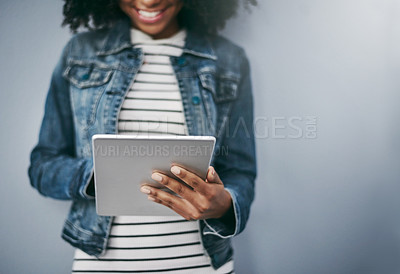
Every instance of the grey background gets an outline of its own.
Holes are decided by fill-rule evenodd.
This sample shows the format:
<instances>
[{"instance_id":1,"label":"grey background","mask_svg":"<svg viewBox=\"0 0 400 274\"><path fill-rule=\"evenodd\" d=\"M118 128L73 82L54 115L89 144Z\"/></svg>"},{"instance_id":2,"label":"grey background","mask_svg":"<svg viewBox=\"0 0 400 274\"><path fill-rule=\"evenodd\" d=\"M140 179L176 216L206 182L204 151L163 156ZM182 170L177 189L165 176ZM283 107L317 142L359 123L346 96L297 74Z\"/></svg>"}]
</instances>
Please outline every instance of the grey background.
<instances>
[{"instance_id":1,"label":"grey background","mask_svg":"<svg viewBox=\"0 0 400 274\"><path fill-rule=\"evenodd\" d=\"M252 14L243 13L231 21L224 34L245 48L251 61L255 100L255 113L261 122L257 124L257 145L259 174L257 182L257 196L247 228L244 233L235 239L237 273L400 273L400 168L399 153L400 127L399 118L400 2L395 0L343 0L331 1L309 0L264 0ZM50 76L63 46L70 36L68 30L60 28L62 7L62 2L51 0L20 1L2 0L0 4L0 153L1 157L0 174L0 273L68 273L71 269L73 249L60 238L61 228L71 202L57 201L42 197L29 186L27 171L30 151L36 142ZM317 138L307 138L306 116L316 116ZM289 125L290 117L295 117L295 127Z\"/></svg>"}]
</instances>

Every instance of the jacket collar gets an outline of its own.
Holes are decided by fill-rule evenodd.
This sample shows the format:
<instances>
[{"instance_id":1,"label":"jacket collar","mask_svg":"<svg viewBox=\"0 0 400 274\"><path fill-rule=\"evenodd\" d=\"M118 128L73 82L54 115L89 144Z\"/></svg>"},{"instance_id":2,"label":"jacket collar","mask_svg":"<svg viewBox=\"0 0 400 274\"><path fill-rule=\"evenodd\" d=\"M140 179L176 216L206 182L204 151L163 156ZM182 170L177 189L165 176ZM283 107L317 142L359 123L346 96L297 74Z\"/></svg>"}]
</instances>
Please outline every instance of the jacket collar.
<instances>
[{"instance_id":1,"label":"jacket collar","mask_svg":"<svg viewBox=\"0 0 400 274\"><path fill-rule=\"evenodd\" d=\"M117 53L124 49L132 47L130 39L130 27L131 27L129 18L125 17L115 24L107 34L103 40L101 50L97 52L97 55L109 55ZM193 31L188 31L183 52L197 56L214 60L218 59L217 58L207 36L197 33Z\"/></svg>"}]
</instances>

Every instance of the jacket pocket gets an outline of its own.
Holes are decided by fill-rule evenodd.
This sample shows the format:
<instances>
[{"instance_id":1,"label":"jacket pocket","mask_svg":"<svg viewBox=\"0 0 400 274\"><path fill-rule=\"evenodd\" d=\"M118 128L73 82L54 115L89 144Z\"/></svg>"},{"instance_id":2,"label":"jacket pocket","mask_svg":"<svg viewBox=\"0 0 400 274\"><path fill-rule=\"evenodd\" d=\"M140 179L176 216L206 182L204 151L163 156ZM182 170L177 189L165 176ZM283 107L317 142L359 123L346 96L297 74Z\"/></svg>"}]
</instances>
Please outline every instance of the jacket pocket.
<instances>
[{"instance_id":1,"label":"jacket pocket","mask_svg":"<svg viewBox=\"0 0 400 274\"><path fill-rule=\"evenodd\" d=\"M112 75L113 71L109 69L98 67L92 64L83 65L79 64L74 64L69 66L68 66L64 72L63 76L68 80L74 85L82 89L87 88L104 85L109 81Z\"/></svg>"},{"instance_id":2,"label":"jacket pocket","mask_svg":"<svg viewBox=\"0 0 400 274\"><path fill-rule=\"evenodd\" d=\"M198 74L200 80L204 105L208 117L211 117L210 123L213 127L214 136L219 137L226 122L233 102L238 99L240 77L235 74L228 72L217 74L211 71L204 71Z\"/></svg>"},{"instance_id":3,"label":"jacket pocket","mask_svg":"<svg viewBox=\"0 0 400 274\"><path fill-rule=\"evenodd\" d=\"M222 103L232 101L236 99L238 95L238 88L239 78L236 74L230 73L225 73L217 75L211 72L200 72L199 75L200 81L203 88L211 92L215 102L218 103Z\"/></svg>"},{"instance_id":4,"label":"jacket pocket","mask_svg":"<svg viewBox=\"0 0 400 274\"><path fill-rule=\"evenodd\" d=\"M85 134L88 128L94 125L98 116L97 112L102 96L110 83L114 70L101 63L91 62L85 62L78 60L70 60L62 76L70 82L70 94L72 109L74 113L78 134Z\"/></svg>"}]
</instances>

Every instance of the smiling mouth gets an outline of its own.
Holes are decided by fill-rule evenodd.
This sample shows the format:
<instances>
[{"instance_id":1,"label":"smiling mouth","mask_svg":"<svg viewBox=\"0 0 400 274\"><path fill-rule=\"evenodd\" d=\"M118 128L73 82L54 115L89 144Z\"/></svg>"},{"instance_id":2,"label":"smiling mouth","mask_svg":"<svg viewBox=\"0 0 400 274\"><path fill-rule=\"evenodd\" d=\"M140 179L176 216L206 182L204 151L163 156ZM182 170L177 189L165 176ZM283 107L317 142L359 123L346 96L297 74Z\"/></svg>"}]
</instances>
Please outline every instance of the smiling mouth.
<instances>
[{"instance_id":1,"label":"smiling mouth","mask_svg":"<svg viewBox=\"0 0 400 274\"><path fill-rule=\"evenodd\" d=\"M161 14L161 13L165 11L165 9L162 10L149 12L150 11L141 10L137 10L138 13L142 16L148 18L154 18Z\"/></svg>"},{"instance_id":2,"label":"smiling mouth","mask_svg":"<svg viewBox=\"0 0 400 274\"><path fill-rule=\"evenodd\" d=\"M170 7L165 7L165 8L153 11L138 9L139 8L135 8L135 10L138 16L138 18L142 23L149 24L153 24L159 22L164 17L166 10Z\"/></svg>"}]
</instances>

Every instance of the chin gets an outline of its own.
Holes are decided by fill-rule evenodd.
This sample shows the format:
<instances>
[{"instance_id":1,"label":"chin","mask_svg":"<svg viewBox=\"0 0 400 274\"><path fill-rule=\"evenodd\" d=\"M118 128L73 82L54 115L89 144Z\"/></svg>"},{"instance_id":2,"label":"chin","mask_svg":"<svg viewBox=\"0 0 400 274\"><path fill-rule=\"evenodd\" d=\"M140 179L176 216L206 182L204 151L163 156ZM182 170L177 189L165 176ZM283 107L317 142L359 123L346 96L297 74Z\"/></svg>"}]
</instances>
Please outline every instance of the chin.
<instances>
[{"instance_id":1,"label":"chin","mask_svg":"<svg viewBox=\"0 0 400 274\"><path fill-rule=\"evenodd\" d=\"M148 27L142 28L144 27L138 27L138 29L147 34L152 36L156 36L162 33L163 31L163 29L162 28L152 27Z\"/></svg>"}]
</instances>

